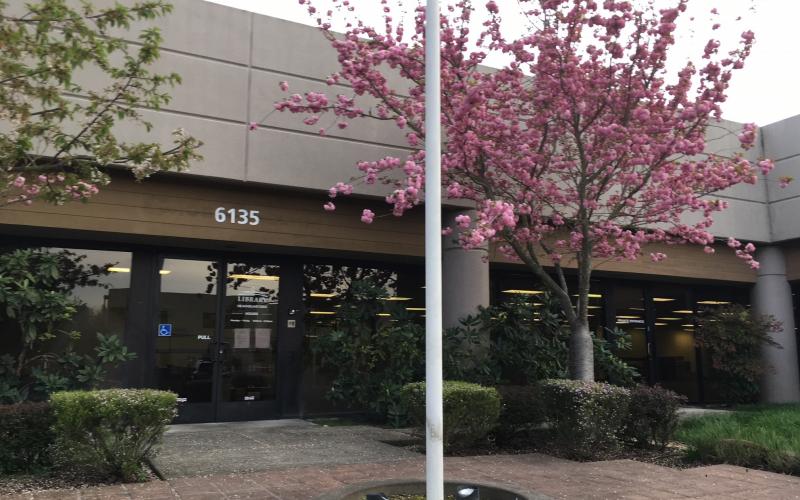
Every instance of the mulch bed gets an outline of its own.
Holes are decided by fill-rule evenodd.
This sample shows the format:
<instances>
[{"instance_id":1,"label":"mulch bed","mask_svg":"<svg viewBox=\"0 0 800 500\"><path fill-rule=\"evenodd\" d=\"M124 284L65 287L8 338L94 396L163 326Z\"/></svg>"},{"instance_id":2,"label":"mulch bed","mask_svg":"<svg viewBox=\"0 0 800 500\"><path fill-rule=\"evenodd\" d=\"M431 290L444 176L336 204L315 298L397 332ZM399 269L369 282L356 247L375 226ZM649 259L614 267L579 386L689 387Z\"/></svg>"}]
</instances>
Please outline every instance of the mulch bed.
<instances>
[{"instance_id":1,"label":"mulch bed","mask_svg":"<svg viewBox=\"0 0 800 500\"><path fill-rule=\"evenodd\" d=\"M116 484L120 481L108 477L89 474L85 471L73 470L51 470L36 474L21 474L6 476L0 476L0 496L21 494L47 490L66 489L72 490L90 487ZM149 469L147 481L158 480L160 479Z\"/></svg>"}]
</instances>

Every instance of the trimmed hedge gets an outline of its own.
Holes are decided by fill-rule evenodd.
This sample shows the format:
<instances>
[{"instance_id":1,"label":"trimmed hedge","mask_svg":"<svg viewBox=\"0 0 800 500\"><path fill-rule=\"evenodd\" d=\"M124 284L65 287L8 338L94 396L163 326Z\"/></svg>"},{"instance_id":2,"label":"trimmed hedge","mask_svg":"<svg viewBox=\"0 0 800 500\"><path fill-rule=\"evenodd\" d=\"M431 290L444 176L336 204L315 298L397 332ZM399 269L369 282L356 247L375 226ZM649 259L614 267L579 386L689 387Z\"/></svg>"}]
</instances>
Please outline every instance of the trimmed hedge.
<instances>
[{"instance_id":1,"label":"trimmed hedge","mask_svg":"<svg viewBox=\"0 0 800 500\"><path fill-rule=\"evenodd\" d=\"M509 442L519 437L524 437L534 428L544 421L545 415L537 386L531 385L502 385L496 387L501 397L502 405L496 435L499 442Z\"/></svg>"},{"instance_id":2,"label":"trimmed hedge","mask_svg":"<svg viewBox=\"0 0 800 500\"><path fill-rule=\"evenodd\" d=\"M591 457L597 451L616 448L619 444L619 438L629 407L630 391L624 388L601 383L557 379L543 381L540 386L541 398L545 405L547 418L553 429L557 442L569 453L579 458Z\"/></svg>"},{"instance_id":3,"label":"trimmed hedge","mask_svg":"<svg viewBox=\"0 0 800 500\"><path fill-rule=\"evenodd\" d=\"M497 425L501 407L501 399L496 389L476 384L458 381L444 381L443 386L444 430L444 447L449 451L476 445L486 440L489 434ZM426 420L425 399L425 382L406 384L402 390L402 396L410 419L416 425L424 428Z\"/></svg>"},{"instance_id":4,"label":"trimmed hedge","mask_svg":"<svg viewBox=\"0 0 800 500\"><path fill-rule=\"evenodd\" d=\"M663 450L672 439L676 431L678 423L678 410L687 398L660 386L648 386L640 385L630 390L630 405L623 431L626 439L641 447L655 446Z\"/></svg>"},{"instance_id":5,"label":"trimmed hedge","mask_svg":"<svg viewBox=\"0 0 800 500\"><path fill-rule=\"evenodd\" d=\"M7 474L23 472L34 472L51 466L50 456L51 446L54 441L54 435L52 429L54 418L50 404L43 402L9 405L0 405L0 474Z\"/></svg>"},{"instance_id":6,"label":"trimmed hedge","mask_svg":"<svg viewBox=\"0 0 800 500\"><path fill-rule=\"evenodd\" d=\"M120 478L125 481L136 481L144 478L143 462L154 454L154 447L160 442L166 427L176 415L177 397L174 393L144 389L108 389L110 390L58 392L50 396L55 418L56 441L62 453L72 464L86 466L100 473Z\"/></svg>"}]
</instances>

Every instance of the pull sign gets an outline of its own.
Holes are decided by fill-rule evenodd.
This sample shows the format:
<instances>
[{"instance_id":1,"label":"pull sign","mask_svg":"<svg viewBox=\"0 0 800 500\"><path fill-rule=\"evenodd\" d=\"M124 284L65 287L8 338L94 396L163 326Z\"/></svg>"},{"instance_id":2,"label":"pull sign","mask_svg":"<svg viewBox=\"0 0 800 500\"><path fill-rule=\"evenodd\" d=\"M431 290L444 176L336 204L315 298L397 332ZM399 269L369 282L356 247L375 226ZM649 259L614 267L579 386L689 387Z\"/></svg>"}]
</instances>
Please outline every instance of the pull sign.
<instances>
[{"instance_id":1,"label":"pull sign","mask_svg":"<svg viewBox=\"0 0 800 500\"><path fill-rule=\"evenodd\" d=\"M235 208L217 207L214 211L214 220L218 223L227 223L241 225L259 225L261 221L259 210L251 210L239 208Z\"/></svg>"},{"instance_id":2,"label":"pull sign","mask_svg":"<svg viewBox=\"0 0 800 500\"><path fill-rule=\"evenodd\" d=\"M255 400L255 396L244 396L244 401L253 401Z\"/></svg>"}]
</instances>

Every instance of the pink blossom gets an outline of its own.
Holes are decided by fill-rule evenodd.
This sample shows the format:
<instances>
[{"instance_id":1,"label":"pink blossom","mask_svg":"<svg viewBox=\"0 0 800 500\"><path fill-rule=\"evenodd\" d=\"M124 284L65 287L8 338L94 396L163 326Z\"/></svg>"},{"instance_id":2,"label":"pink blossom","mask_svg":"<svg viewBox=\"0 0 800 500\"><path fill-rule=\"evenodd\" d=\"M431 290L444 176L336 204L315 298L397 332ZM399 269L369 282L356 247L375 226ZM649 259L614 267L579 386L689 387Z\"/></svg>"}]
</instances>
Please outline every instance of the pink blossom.
<instances>
[{"instance_id":1,"label":"pink blossom","mask_svg":"<svg viewBox=\"0 0 800 500\"><path fill-rule=\"evenodd\" d=\"M335 204L332 202L326 202L323 207L327 211L334 211L336 208Z\"/></svg>"},{"instance_id":2,"label":"pink blossom","mask_svg":"<svg viewBox=\"0 0 800 500\"><path fill-rule=\"evenodd\" d=\"M12 185L17 188L20 188L25 185L26 181L25 177L19 176L14 179Z\"/></svg>"},{"instance_id":3,"label":"pink blossom","mask_svg":"<svg viewBox=\"0 0 800 500\"><path fill-rule=\"evenodd\" d=\"M259 124L256 122L250 122L248 125L248 129L251 131L257 130L259 128Z\"/></svg>"},{"instance_id":4,"label":"pink blossom","mask_svg":"<svg viewBox=\"0 0 800 500\"><path fill-rule=\"evenodd\" d=\"M461 228L467 228L470 226L471 220L470 216L463 214L458 214L454 219L457 225Z\"/></svg>"},{"instance_id":5,"label":"pink blossom","mask_svg":"<svg viewBox=\"0 0 800 500\"><path fill-rule=\"evenodd\" d=\"M765 160L760 160L757 164L760 170L763 175L767 175L774 167L774 164L772 160L768 159L763 159Z\"/></svg>"},{"instance_id":6,"label":"pink blossom","mask_svg":"<svg viewBox=\"0 0 800 500\"><path fill-rule=\"evenodd\" d=\"M375 215L372 211L368 209L364 209L362 212L361 219L362 222L367 224L371 224L373 221Z\"/></svg>"},{"instance_id":7,"label":"pink blossom","mask_svg":"<svg viewBox=\"0 0 800 500\"><path fill-rule=\"evenodd\" d=\"M281 90L281 91L285 92L289 90L289 85L287 81L281 81L280 83L279 81L279 86Z\"/></svg>"}]
</instances>

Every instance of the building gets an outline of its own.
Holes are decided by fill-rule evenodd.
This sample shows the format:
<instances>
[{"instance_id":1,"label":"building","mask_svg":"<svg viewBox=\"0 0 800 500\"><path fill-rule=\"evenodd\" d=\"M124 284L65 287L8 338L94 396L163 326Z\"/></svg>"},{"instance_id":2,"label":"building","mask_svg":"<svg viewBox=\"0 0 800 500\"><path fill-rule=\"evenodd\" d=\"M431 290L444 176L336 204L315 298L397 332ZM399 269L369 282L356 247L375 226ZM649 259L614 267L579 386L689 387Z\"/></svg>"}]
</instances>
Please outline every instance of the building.
<instances>
[{"instance_id":1,"label":"building","mask_svg":"<svg viewBox=\"0 0 800 500\"><path fill-rule=\"evenodd\" d=\"M389 299L402 302L409 312L423 315L423 224L421 210L399 218L379 218L369 228L357 220L362 207L388 212L377 191L363 190L340 202L335 213L321 210L330 185L353 176L355 161L405 151L405 140L392 124L361 124L320 137L294 117L275 113L260 129L250 132L246 124L266 117L281 94L278 83L286 79L294 89L324 90L326 77L337 69L333 51L314 28L196 0L175 0L175 13L160 21L165 45L156 69L179 72L186 83L174 91L174 100L160 112L144 111L157 136L168 142L170 131L181 126L205 142L204 159L187 174L161 175L139 184L118 173L110 186L88 204L13 206L0 209L2 247L37 246L73 249L95 265L113 264L106 288L75 291L87 305L76 320L78 329L120 334L139 357L127 366L123 384L167 388L179 393L183 421L237 420L333 412L323 397L325 374L316 369L310 345L336 315L337 287L360 273L385 273L392 283ZM751 271L724 248L713 257L696 247L669 248L669 259L657 264L646 261L605 264L595 274L593 318L595 328L615 325L630 330L635 346L625 357L648 378L685 394L694 402L713 402L715 396L703 377L703 360L694 346L691 322L684 318L699 306L741 301L782 320L784 330L774 336L783 349L765 348L765 354L775 369L765 380L763 395L767 401L800 401L793 289L800 285L800 184L779 191L776 179L800 168L800 120L799 116L762 128L759 148L751 154L776 159L776 171L756 186L738 186L720 195L731 204L712 229L722 239L732 236L757 243L761 271ZM476 308L512 294L536 294L536 284L523 268L493 254L486 264L479 254L445 244L445 320L450 325ZM719 151L737 147L731 136L720 132L711 143ZM445 216L451 219L464 208L450 206ZM133 138L141 131L122 130Z\"/></svg>"}]
</instances>

